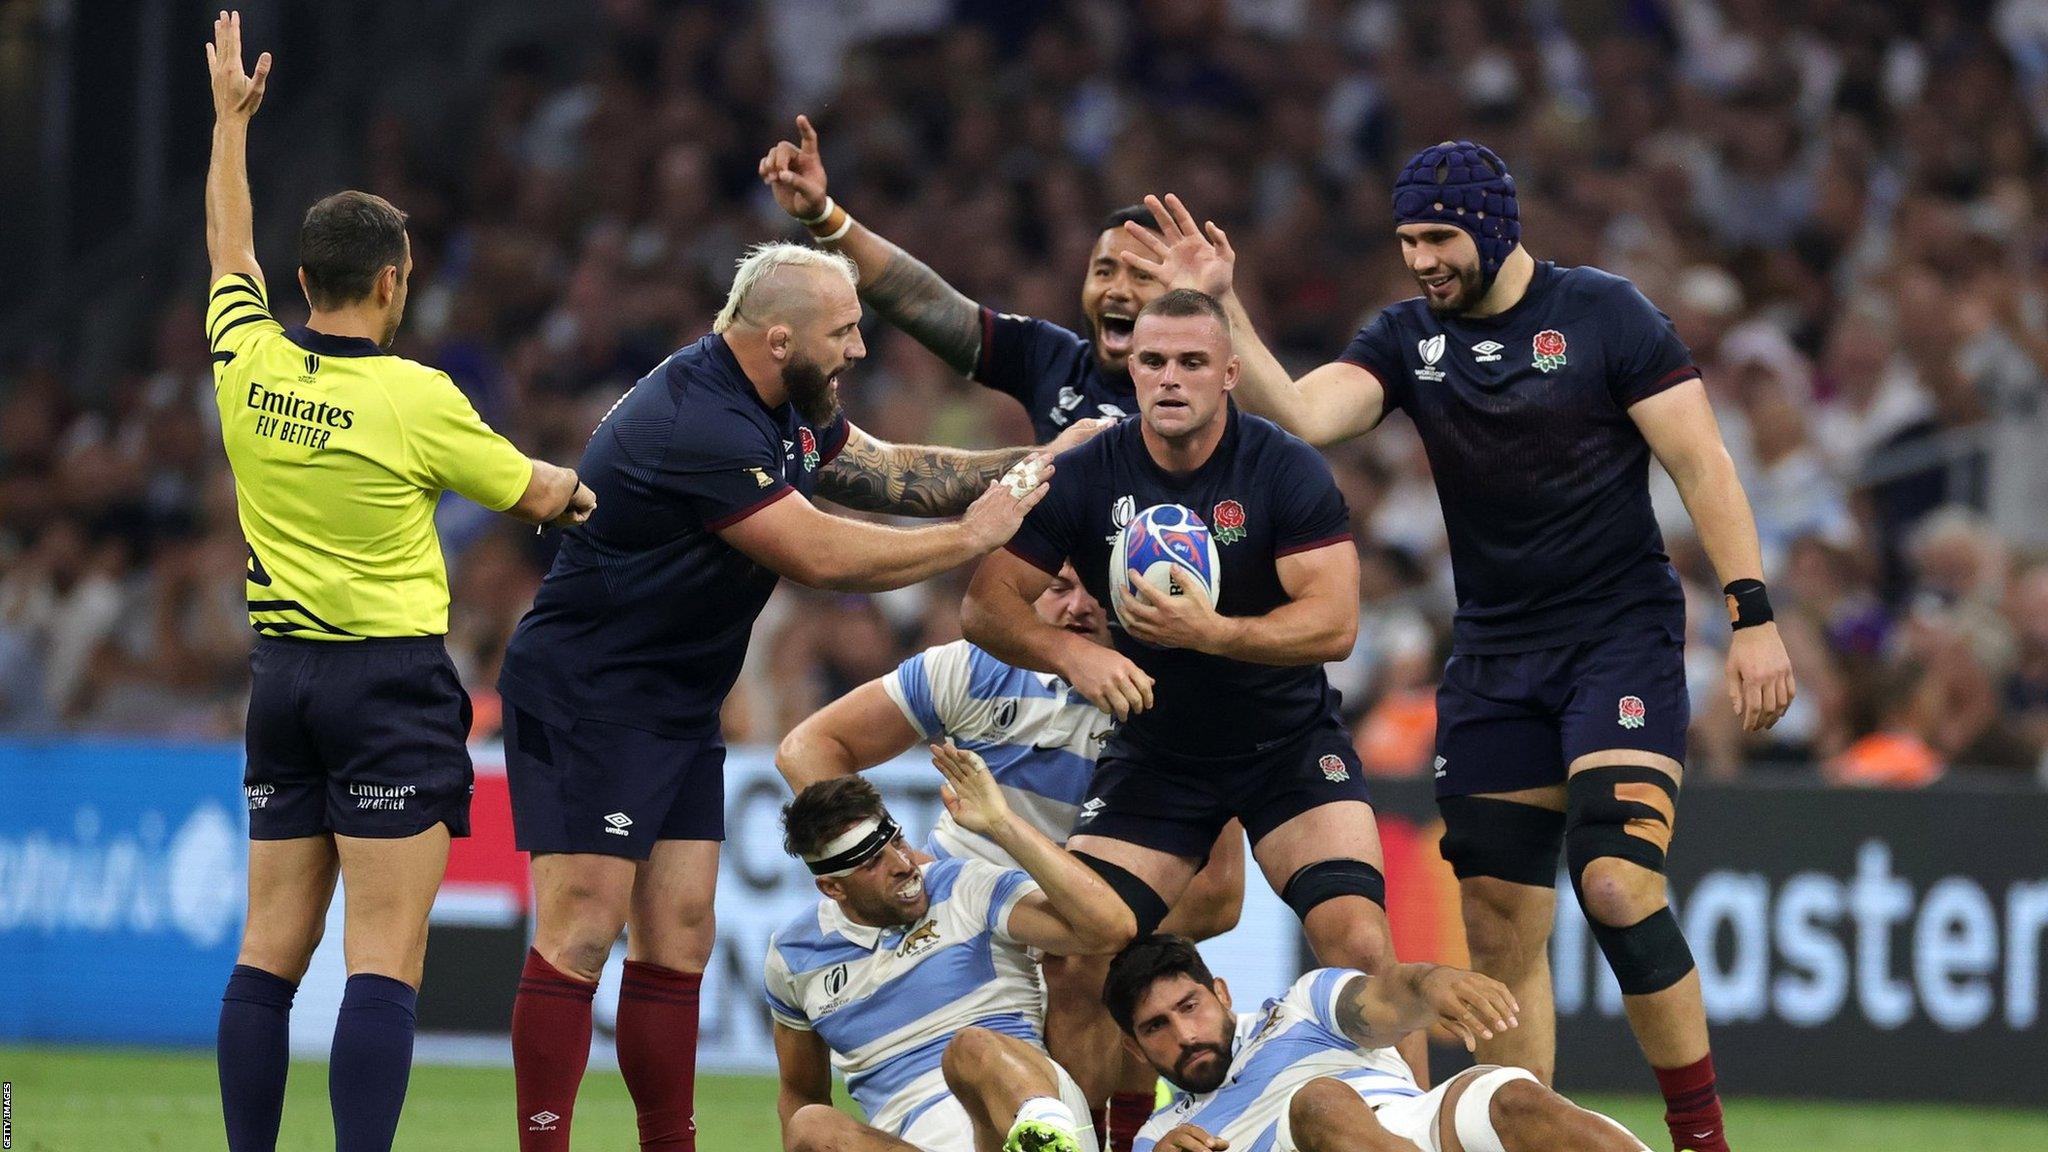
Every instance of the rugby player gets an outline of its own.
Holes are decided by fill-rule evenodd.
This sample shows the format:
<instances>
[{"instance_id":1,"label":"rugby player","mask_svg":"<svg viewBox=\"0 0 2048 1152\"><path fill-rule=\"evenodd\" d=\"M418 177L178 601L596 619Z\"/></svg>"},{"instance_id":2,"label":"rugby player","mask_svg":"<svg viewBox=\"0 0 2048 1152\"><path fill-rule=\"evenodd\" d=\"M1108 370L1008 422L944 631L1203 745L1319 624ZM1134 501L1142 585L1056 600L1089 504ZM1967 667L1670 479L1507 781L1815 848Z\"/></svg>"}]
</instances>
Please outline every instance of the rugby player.
<instances>
[{"instance_id":1,"label":"rugby player","mask_svg":"<svg viewBox=\"0 0 2048 1152\"><path fill-rule=\"evenodd\" d=\"M1517 1003L1505 985L1480 974L1436 964L1399 964L1376 976L1338 968L1312 970L1257 1012L1236 1014L1225 982L1213 976L1190 940L1155 935L1135 941L1112 961L1103 997L1130 1047L1184 1093L1147 1123L1132 1152L1559 1152L1643 1152L1644 1146L1614 1120L1575 1106L1520 1067L1475 1066L1426 1092L1417 1086L1392 1046L1398 1038L1434 1024L1460 1037L1468 1048L1517 1028Z\"/></svg>"},{"instance_id":2,"label":"rugby player","mask_svg":"<svg viewBox=\"0 0 2048 1152\"><path fill-rule=\"evenodd\" d=\"M1091 332L1084 336L1044 320L998 312L969 300L923 263L852 218L827 192L828 181L816 131L806 116L797 117L798 142L778 142L757 167L780 206L806 228L820 244L849 256L860 269L860 295L871 307L963 375L1016 399L1026 410L1040 442L1048 442L1078 418L1119 419L1136 411L1136 398L1128 368L1132 326L1140 309L1165 291L1155 278L1119 257L1135 243L1122 231L1125 223L1147 224L1150 214L1139 204L1120 209L1103 220L1081 285L1081 310Z\"/></svg>"},{"instance_id":3,"label":"rugby player","mask_svg":"<svg viewBox=\"0 0 2048 1152\"><path fill-rule=\"evenodd\" d=\"M1363 776L1322 665L1350 654L1357 626L1358 565L1345 505L1327 465L1309 446L1228 402L1239 371L1220 306L1202 293L1177 290L1145 307L1134 330L1132 362L1142 415L1061 456L1061 484L1006 547L980 563L967 594L963 617L967 638L1006 663L1056 674L1122 722L1105 745L1068 847L1101 875L1133 909L1142 933L1154 931L1186 888L1223 824L1240 818L1268 883L1297 914L1322 962L1377 972L1392 964L1379 842ZM1109 597L1111 547L1131 514L1162 503L1186 505L1215 526L1222 603L1213 605L1194 581L1170 597L1141 580L1131 583L1111 650L1044 622L1031 609L1068 561L1097 600Z\"/></svg>"},{"instance_id":4,"label":"rugby player","mask_svg":"<svg viewBox=\"0 0 2048 1152\"><path fill-rule=\"evenodd\" d=\"M838 377L864 355L853 265L842 256L797 244L765 244L745 256L712 333L670 356L622 398L595 430L581 464L603 510L565 536L553 566L507 648L500 679L517 846L532 854L537 918L512 1021L523 1152L566 1150L575 1094L588 1059L594 986L621 927L631 926L617 1032L621 1068L637 1107L643 1149L691 1149L697 996L712 943L712 909L724 813L719 710L742 665L752 625L782 575L814 587L874 591L913 584L1000 546L1048 489L999 482L1030 450L967 451L882 444L848 423L836 402ZM851 508L916 516L964 515L956 521L910 531L827 514L810 503L813 494Z\"/></svg>"},{"instance_id":5,"label":"rugby player","mask_svg":"<svg viewBox=\"0 0 2048 1152\"><path fill-rule=\"evenodd\" d=\"M918 864L872 785L858 776L837 777L809 786L783 809L787 849L808 865L825 900L771 936L765 964L766 999L773 1021L781 1083L778 1110L790 1152L919 1149L929 1152L1095 1152L1096 1140L1079 1087L1042 1048L1041 996L1032 949L1061 954L1112 953L1133 938L1134 917L1099 878L1011 809L999 784L979 755L948 743L931 745L948 816L965 832L987 840L1019 865L1007 868L965 855ZM866 1125L833 1108L831 1070L836 1067L869 1120Z\"/></svg>"},{"instance_id":6,"label":"rugby player","mask_svg":"<svg viewBox=\"0 0 2048 1152\"><path fill-rule=\"evenodd\" d=\"M337 1150L349 1152L390 1149L408 1083L429 910L444 872L451 836L468 835L470 702L444 649L450 594L432 512L444 489L531 523L580 523L594 503L572 471L527 458L484 423L445 373L387 354L403 315L412 264L404 214L380 198L349 190L316 202L303 217L297 279L311 310L306 326L287 329L274 320L254 246L246 157L247 129L266 92L270 53L244 72L239 13L220 12L207 50L216 119L204 200L212 287L206 320L224 445L234 474L239 523L249 548L245 593L255 641L246 733L245 787L249 809L248 909L238 959L222 999L217 1050L222 1107L230 1152L269 1152L277 1141L288 1068L289 1008L322 932L339 873L346 881L345 987L333 1035L329 1087Z\"/></svg>"},{"instance_id":7,"label":"rugby player","mask_svg":"<svg viewBox=\"0 0 2048 1152\"><path fill-rule=\"evenodd\" d=\"M963 639L928 649L830 704L791 731L778 748L777 764L794 793L822 780L854 774L904 753L919 743L949 738L986 759L1014 811L1057 845L1066 843L1112 719L1056 676L1008 666ZM1155 1077L1149 1066L1124 1054L1099 998L1108 958L1047 956L1042 964L1047 984L1046 1044L1056 1060L1073 1075L1093 1109L1109 1104L1106 1129L1115 1148L1124 1149L1153 1110ZM1217 838L1204 865L1164 923L1175 931L1198 940L1221 934L1235 925L1243 896L1243 832L1234 819ZM1107 614L1068 565L1033 604L1040 619L1106 647L1110 644ZM942 814L924 848L934 857L970 856L1008 869L1019 866L1006 852Z\"/></svg>"},{"instance_id":8,"label":"rugby player","mask_svg":"<svg viewBox=\"0 0 2048 1152\"><path fill-rule=\"evenodd\" d=\"M1436 788L1446 829L1441 848L1460 880L1463 917L1475 967L1507 983L1526 1009L1526 1027L1480 1045L1483 1060L1529 1068L1550 1081L1556 1037L1547 952L1560 848L1577 898L1623 991L1626 1015L1663 1091L1674 1148L1726 1152L1727 1146L1695 960L1668 905L1663 870L1671 840L1689 716L1683 661L1684 599L1651 511L1646 469L1653 455L1672 476L1722 582L1733 629L1726 665L1726 689L1746 731L1765 730L1782 716L1796 689L1765 587L1754 520L1694 364L1671 324L1630 282L1597 269L1536 261L1523 246L1513 179L1493 151L1460 140L1425 148L1400 173L1393 194L1400 251L1424 294L1384 309L1336 360L1294 381L1259 341L1230 289L1234 257L1221 228L1197 225L1180 201L1148 199L1161 233L1129 232L1150 254L1128 258L1169 282L1221 295L1244 358L1244 403L1319 446L1365 433L1395 407L1407 411L1423 441L1445 516L1458 599L1452 651L1438 694Z\"/></svg>"}]
</instances>

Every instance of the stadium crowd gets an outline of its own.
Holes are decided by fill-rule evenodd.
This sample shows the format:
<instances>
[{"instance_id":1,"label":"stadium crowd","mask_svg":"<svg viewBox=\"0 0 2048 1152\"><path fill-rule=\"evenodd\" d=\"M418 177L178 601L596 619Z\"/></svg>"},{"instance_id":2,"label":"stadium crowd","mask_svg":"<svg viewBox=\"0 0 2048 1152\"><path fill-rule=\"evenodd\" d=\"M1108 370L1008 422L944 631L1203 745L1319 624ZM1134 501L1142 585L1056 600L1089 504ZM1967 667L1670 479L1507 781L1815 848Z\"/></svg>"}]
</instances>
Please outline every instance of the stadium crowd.
<instances>
[{"instance_id":1,"label":"stadium crowd","mask_svg":"<svg viewBox=\"0 0 2048 1152\"><path fill-rule=\"evenodd\" d=\"M1659 502L1670 552L1689 590L1695 763L1714 777L1814 766L1844 785L1923 786L1956 766L2048 780L2048 187L2048 3L1690 0L1396 3L1391 0L1076 0L1038 5L952 0L766 0L758 4L605 0L587 37L511 43L496 53L484 91L431 117L393 106L365 119L358 183L410 211L416 273L398 352L449 370L486 418L534 455L568 462L618 394L708 324L747 243L800 233L760 187L754 163L803 110L821 126L840 201L977 301L1078 326L1076 288L1103 211L1169 189L1228 229L1240 255L1238 289L1273 348L1299 369L1330 359L1379 305L1415 292L1391 241L1391 171L1416 147L1451 136L1483 140L1513 164L1535 256L1628 275L1673 318L1702 368L1754 508L1801 696L1779 727L1753 740L1737 729L1719 679L1728 630L1710 570L1668 483ZM93 731L230 738L240 731L248 651L233 486L218 439L198 282L167 285L153 332L121 378L82 390L57 358L0 367L0 732ZM1363 567L1357 650L1334 671L1368 769L1387 776L1428 773L1436 679L1453 604L1443 527L1419 443L1400 417L1330 457L1353 513ZM783 585L725 720L729 740L772 741L817 707L925 646L956 638L964 572L895 594L839 597L830 613L791 610L827 595ZM843 394L856 423L885 440L994 446L1031 437L1015 403L961 379L908 338L878 325ZM491 736L498 659L547 562L551 543L450 498L439 515L454 589L449 643ZM282 266L271 267L279 317L304 316Z\"/></svg>"}]
</instances>

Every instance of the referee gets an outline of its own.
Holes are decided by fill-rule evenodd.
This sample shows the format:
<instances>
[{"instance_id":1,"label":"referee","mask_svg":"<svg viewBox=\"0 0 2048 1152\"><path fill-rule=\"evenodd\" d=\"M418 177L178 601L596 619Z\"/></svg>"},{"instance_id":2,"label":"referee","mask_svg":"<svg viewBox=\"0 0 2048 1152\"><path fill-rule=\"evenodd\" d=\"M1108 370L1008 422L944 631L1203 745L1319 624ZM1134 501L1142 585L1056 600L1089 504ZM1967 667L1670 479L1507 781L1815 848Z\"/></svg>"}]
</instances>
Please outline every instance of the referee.
<instances>
[{"instance_id":1,"label":"referee","mask_svg":"<svg viewBox=\"0 0 2048 1152\"><path fill-rule=\"evenodd\" d=\"M255 631L244 775L250 818L249 907L240 954L224 995L217 1042L222 1104L230 1152L270 1151L276 1145L287 1073L289 1005L320 936L339 872L346 881L346 987L334 1033L329 1083L337 1152L389 1150L407 1087L429 910L443 874L451 837L467 835L472 772L465 748L470 704L442 645L450 596L432 512L443 489L531 523L580 524L596 502L572 471L527 458L483 423L446 374L385 353L400 324L412 264L403 214L379 197L347 190L314 204L301 225L299 283L311 307L307 327L285 329L273 318L253 245L245 150L248 123L262 101L272 57L263 53L250 76L242 70L239 14L220 13L208 51L216 119L206 191L207 243L213 278L207 321L224 443L234 473L241 529L248 543L247 604Z\"/></svg>"}]
</instances>

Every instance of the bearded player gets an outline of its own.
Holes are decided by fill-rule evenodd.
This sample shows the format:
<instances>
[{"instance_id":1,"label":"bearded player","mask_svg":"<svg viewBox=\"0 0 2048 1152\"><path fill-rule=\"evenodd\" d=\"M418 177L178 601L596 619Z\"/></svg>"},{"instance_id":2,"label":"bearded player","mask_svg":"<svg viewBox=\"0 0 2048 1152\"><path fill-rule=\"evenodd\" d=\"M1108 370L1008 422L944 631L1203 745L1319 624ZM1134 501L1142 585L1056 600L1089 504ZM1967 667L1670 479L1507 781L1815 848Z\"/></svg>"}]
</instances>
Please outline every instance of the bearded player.
<instances>
[{"instance_id":1,"label":"bearded player","mask_svg":"<svg viewBox=\"0 0 2048 1152\"><path fill-rule=\"evenodd\" d=\"M1220 228L1198 226L1178 199L1150 200L1163 238L1135 229L1139 266L1170 282L1222 294L1244 362L1244 403L1318 446L1366 433L1395 407L1408 412L1425 446L1446 522L1458 598L1452 653L1438 695L1436 786L1445 829L1441 850L1460 879L1463 918L1475 966L1509 985L1525 1008L1523 1028L1480 1044L1481 1060L1529 1068L1548 1082L1555 1062L1555 1027L1547 952L1559 850L1594 936L1622 988L1627 1018L1660 1084L1676 1149L1728 1150L1695 960L1668 905L1664 875L1689 719L1683 663L1684 599L1651 511L1646 470L1653 454L1673 478L1722 581L1733 627L1725 678L1746 731L1771 727L1793 699L1794 681L1764 585L1755 523L1692 359L1667 318L1627 281L1599 270L1536 261L1522 246L1514 182L1498 155L1461 140L1430 147L1409 161L1394 186L1394 218L1403 256L1424 294L1386 308L1338 359L1294 381L1260 343L1230 289L1234 257Z\"/></svg>"},{"instance_id":2,"label":"bearded player","mask_svg":"<svg viewBox=\"0 0 2048 1152\"><path fill-rule=\"evenodd\" d=\"M1127 222L1143 225L1150 217L1141 205L1119 209L1102 222L1081 287L1081 309L1091 333L1087 337L1046 321L994 311L966 298L923 263L858 222L826 192L828 182L816 132L806 116L797 117L798 142L780 142L759 162L758 171L781 207L807 229L818 243L850 257L860 268L859 294L862 300L957 371L1022 403L1040 442L1047 442L1079 418L1119 419L1138 410L1128 365L1133 327L1139 310L1166 290L1154 277L1119 258L1136 244L1122 229Z\"/></svg>"},{"instance_id":3,"label":"bearded player","mask_svg":"<svg viewBox=\"0 0 2048 1152\"><path fill-rule=\"evenodd\" d=\"M1228 402L1239 372L1218 302L1195 291L1173 291L1144 308L1135 327L1132 363L1142 413L1057 459L1062 483L1008 544L981 563L967 593L962 622L968 638L1007 663L1057 674L1122 723L1105 745L1069 846L1131 906L1143 933L1155 930L1186 889L1224 823L1240 818L1268 884L1301 917L1309 942L1323 962L1377 972L1392 964L1381 853L1367 788L1322 664L1350 653L1356 634L1358 563L1344 501L1325 462L1306 444ZM1118 604L1114 649L1106 649L1040 620L1030 608L1068 561L1098 601L1110 597L1112 547L1133 511L1178 503L1214 523L1221 596L1214 604L1192 580L1171 597L1139 579Z\"/></svg>"},{"instance_id":4,"label":"bearded player","mask_svg":"<svg viewBox=\"0 0 2048 1152\"><path fill-rule=\"evenodd\" d=\"M1225 982L1213 976L1191 942L1169 935L1136 940L1113 960L1103 995L1131 1050L1142 1056L1182 1093L1146 1125L1132 1152L1418 1152L1643 1152L1643 1145L1616 1122L1580 1108L1538 1083L1528 1070L1484 1065L1467 1069L1431 1091L1418 1087L1392 1046L1400 1037L1434 1024L1463 1039L1469 1048L1485 1038L1513 1033L1518 1005L1503 985L1483 975L1437 964L1400 964L1376 977L1332 967L1312 971L1256 1012L1237 1014Z\"/></svg>"},{"instance_id":5,"label":"bearded player","mask_svg":"<svg viewBox=\"0 0 2048 1152\"><path fill-rule=\"evenodd\" d=\"M1114 720L1055 675L1007 665L964 639L925 650L821 709L790 732L778 749L777 764L794 793L820 781L851 775L903 754L920 743L948 739L986 759L1013 810L1054 844L1065 845ZM1077 1081L1092 1110L1108 1104L1107 1118L1098 1122L1118 1149L1125 1149L1153 1110L1156 1076L1148 1065L1123 1053L1100 997L1108 957L1046 955L1041 962L1047 985L1045 1042L1052 1055ZM1217 837L1204 864L1165 922L1175 931L1200 941L1235 926L1243 897L1243 830L1234 820ZM1068 565L1032 604L1039 619L1107 648L1111 643L1106 612ZM1019 865L995 843L960 826L950 813L943 813L924 848L938 859L967 856L1008 869Z\"/></svg>"}]
</instances>

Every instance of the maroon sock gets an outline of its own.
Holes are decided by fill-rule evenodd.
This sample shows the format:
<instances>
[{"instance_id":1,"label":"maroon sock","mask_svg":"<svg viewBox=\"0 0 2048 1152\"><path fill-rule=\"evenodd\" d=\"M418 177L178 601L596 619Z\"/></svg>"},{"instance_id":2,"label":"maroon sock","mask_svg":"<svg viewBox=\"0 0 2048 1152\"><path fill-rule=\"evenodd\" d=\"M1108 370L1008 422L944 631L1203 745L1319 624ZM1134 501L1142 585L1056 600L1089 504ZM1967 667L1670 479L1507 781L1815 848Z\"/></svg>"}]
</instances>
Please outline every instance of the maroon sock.
<instances>
[{"instance_id":1,"label":"maroon sock","mask_svg":"<svg viewBox=\"0 0 2048 1152\"><path fill-rule=\"evenodd\" d=\"M1090 1117L1097 1139L1098 1148L1109 1149L1107 1124L1108 1120L1108 1106L1091 1110Z\"/></svg>"},{"instance_id":2,"label":"maroon sock","mask_svg":"<svg viewBox=\"0 0 2048 1152\"><path fill-rule=\"evenodd\" d=\"M1112 1095L1109 1104L1109 1148L1124 1152L1132 1147L1137 1135L1152 1115L1155 1098L1152 1093L1136 1092L1117 1092Z\"/></svg>"},{"instance_id":3,"label":"maroon sock","mask_svg":"<svg viewBox=\"0 0 2048 1152\"><path fill-rule=\"evenodd\" d=\"M512 1029L520 1152L569 1152L571 1119L578 1089L587 1065L592 1036L592 999L597 985L561 972L530 948L523 970L513 1010Z\"/></svg>"},{"instance_id":4,"label":"maroon sock","mask_svg":"<svg viewBox=\"0 0 2048 1152\"><path fill-rule=\"evenodd\" d=\"M627 960L621 989L616 1040L619 1064L629 1092L636 1105L641 1152L695 1152L694 1095L701 973L684 972L645 962Z\"/></svg>"},{"instance_id":5,"label":"maroon sock","mask_svg":"<svg viewBox=\"0 0 2048 1152\"><path fill-rule=\"evenodd\" d=\"M1653 1069L1667 1106L1665 1119L1677 1152L1730 1152L1726 1137L1722 1107L1717 1094L1712 1057L1710 1053L1693 1064L1673 1069Z\"/></svg>"}]
</instances>

